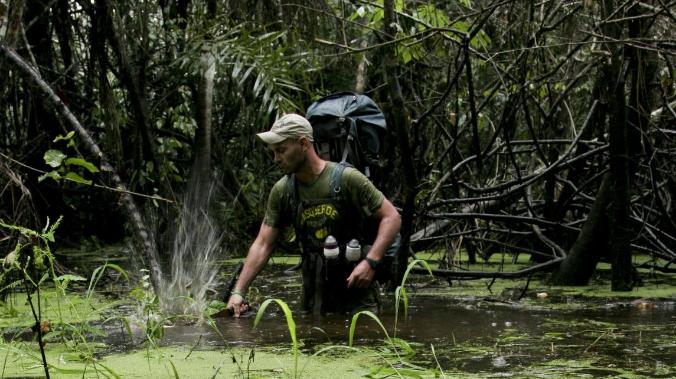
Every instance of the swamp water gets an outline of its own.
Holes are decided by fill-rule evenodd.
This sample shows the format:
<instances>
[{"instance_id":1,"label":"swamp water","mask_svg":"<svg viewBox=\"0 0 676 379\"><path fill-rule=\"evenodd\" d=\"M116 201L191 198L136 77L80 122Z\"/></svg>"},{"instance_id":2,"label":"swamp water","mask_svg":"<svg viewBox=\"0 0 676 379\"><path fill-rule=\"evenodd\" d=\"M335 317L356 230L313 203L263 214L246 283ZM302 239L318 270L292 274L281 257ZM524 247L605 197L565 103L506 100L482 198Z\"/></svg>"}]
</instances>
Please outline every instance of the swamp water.
<instances>
[{"instance_id":1,"label":"swamp water","mask_svg":"<svg viewBox=\"0 0 676 379\"><path fill-rule=\"evenodd\" d=\"M105 333L85 332L82 337L90 340L92 355L74 354L72 346L52 337L47 345L48 360L53 366L53 377L99 377L214 378L296 377L311 378L388 377L512 377L521 378L612 377L635 378L676 376L676 277L655 274L646 280L646 287L659 294L660 299L634 300L644 294L626 298L592 298L580 295L580 289L550 288L533 279L521 300L514 300L515 294L520 295L526 282L497 281L487 294L488 281L454 282L451 288L446 282L417 276L408 292L409 308L406 318L400 308L395 340L388 342L379 324L365 315L361 315L356 326L354 349L347 348L351 317L340 315L316 317L301 314L298 310L300 295L299 275L283 273L288 265L273 264L268 266L254 284L251 301L259 304L266 298L280 298L288 303L293 313L301 352L296 365L285 317L276 305L269 306L257 328L253 327L253 314L242 319L218 318L201 324L176 321L165 323L162 335L148 343L147 330L136 328L126 329L118 316L130 316L134 307L114 304L94 317L92 326L101 326ZM27 328L9 328L11 320L0 315L0 322L7 321L0 356L4 358L0 377L24 377L45 375L38 363L39 351ZM392 338L395 321L393 294L385 294L379 320ZM111 300L96 296L96 307L106 307ZM14 313L26 311L17 295ZM234 264L225 264L223 272L234 270ZM112 298L123 299L126 295L122 292ZM77 338L69 338L70 344L78 344Z\"/></svg>"}]
</instances>

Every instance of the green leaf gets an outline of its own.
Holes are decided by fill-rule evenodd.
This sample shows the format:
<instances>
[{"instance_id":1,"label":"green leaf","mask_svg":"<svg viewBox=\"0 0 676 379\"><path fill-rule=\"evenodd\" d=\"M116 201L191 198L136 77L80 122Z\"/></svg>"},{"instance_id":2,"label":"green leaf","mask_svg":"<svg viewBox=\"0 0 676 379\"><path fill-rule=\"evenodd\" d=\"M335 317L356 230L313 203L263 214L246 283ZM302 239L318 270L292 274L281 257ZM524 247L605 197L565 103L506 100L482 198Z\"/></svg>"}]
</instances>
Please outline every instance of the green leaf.
<instances>
[{"instance_id":1,"label":"green leaf","mask_svg":"<svg viewBox=\"0 0 676 379\"><path fill-rule=\"evenodd\" d=\"M48 165L54 168L56 168L60 166L65 158L66 158L66 155L61 152L60 150L51 149L47 151L46 151L43 158Z\"/></svg>"},{"instance_id":2,"label":"green leaf","mask_svg":"<svg viewBox=\"0 0 676 379\"><path fill-rule=\"evenodd\" d=\"M409 48L403 48L401 51L401 55L403 63L406 64L411 61L412 57L412 55Z\"/></svg>"},{"instance_id":3,"label":"green leaf","mask_svg":"<svg viewBox=\"0 0 676 379\"><path fill-rule=\"evenodd\" d=\"M89 185L93 184L91 180L87 180L82 177L76 173L72 172L68 172L64 177L65 179L76 182L82 184Z\"/></svg>"},{"instance_id":4,"label":"green leaf","mask_svg":"<svg viewBox=\"0 0 676 379\"><path fill-rule=\"evenodd\" d=\"M174 378L179 379L180 377L174 364L170 359L169 362L171 366L173 375L174 375Z\"/></svg>"},{"instance_id":5,"label":"green leaf","mask_svg":"<svg viewBox=\"0 0 676 379\"><path fill-rule=\"evenodd\" d=\"M65 136L61 135L57 136L53 141L53 142L57 142L61 140L70 140L73 136L75 132L73 131L68 132Z\"/></svg>"},{"instance_id":6,"label":"green leaf","mask_svg":"<svg viewBox=\"0 0 676 379\"><path fill-rule=\"evenodd\" d=\"M73 165L82 167L86 169L91 173L94 173L99 172L99 169L93 164L83 159L79 158L68 158L64 161L66 165Z\"/></svg>"},{"instance_id":7,"label":"green leaf","mask_svg":"<svg viewBox=\"0 0 676 379\"><path fill-rule=\"evenodd\" d=\"M463 21L455 21L451 26L460 32L467 33L469 30L469 24Z\"/></svg>"},{"instance_id":8,"label":"green leaf","mask_svg":"<svg viewBox=\"0 0 676 379\"><path fill-rule=\"evenodd\" d=\"M445 13L439 10L433 5L429 4L420 6L416 11L418 17L428 24L429 24L435 27L444 27L448 25L449 21Z\"/></svg>"},{"instance_id":9,"label":"green leaf","mask_svg":"<svg viewBox=\"0 0 676 379\"><path fill-rule=\"evenodd\" d=\"M384 10L382 9L377 9L374 14L372 19L372 23L376 24L377 23L382 20L383 20L384 16Z\"/></svg>"},{"instance_id":10,"label":"green leaf","mask_svg":"<svg viewBox=\"0 0 676 379\"><path fill-rule=\"evenodd\" d=\"M471 47L477 48L481 47L485 48L489 46L491 41L487 34L482 30L481 29L469 43L473 46Z\"/></svg>"},{"instance_id":11,"label":"green leaf","mask_svg":"<svg viewBox=\"0 0 676 379\"><path fill-rule=\"evenodd\" d=\"M48 172L38 177L38 182L40 182L44 180L44 179L51 178L56 181L58 181L61 179L61 175L56 171L50 171L52 172Z\"/></svg>"},{"instance_id":12,"label":"green leaf","mask_svg":"<svg viewBox=\"0 0 676 379\"><path fill-rule=\"evenodd\" d=\"M60 285L64 290L67 288L70 281L86 281L86 278L76 275L67 274L54 278L54 282L58 283L62 283Z\"/></svg>"}]
</instances>

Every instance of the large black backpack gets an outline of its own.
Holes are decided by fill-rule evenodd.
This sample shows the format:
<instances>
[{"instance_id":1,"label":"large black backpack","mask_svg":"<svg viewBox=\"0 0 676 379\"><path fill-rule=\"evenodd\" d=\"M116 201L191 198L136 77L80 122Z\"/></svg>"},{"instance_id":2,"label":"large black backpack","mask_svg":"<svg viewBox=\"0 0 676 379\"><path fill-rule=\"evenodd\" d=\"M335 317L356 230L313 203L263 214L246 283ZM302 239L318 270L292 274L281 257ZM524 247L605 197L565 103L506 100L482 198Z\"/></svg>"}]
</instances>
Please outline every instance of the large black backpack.
<instances>
[{"instance_id":1,"label":"large black backpack","mask_svg":"<svg viewBox=\"0 0 676 379\"><path fill-rule=\"evenodd\" d=\"M306 117L310 122L313 128L315 143L318 153L322 158L336 162L347 162L359 170L376 183L380 180L380 169L384 167L383 146L386 135L387 128L384 114L372 99L364 95L348 92L340 92L323 97L309 106L306 113Z\"/></svg>"}]
</instances>

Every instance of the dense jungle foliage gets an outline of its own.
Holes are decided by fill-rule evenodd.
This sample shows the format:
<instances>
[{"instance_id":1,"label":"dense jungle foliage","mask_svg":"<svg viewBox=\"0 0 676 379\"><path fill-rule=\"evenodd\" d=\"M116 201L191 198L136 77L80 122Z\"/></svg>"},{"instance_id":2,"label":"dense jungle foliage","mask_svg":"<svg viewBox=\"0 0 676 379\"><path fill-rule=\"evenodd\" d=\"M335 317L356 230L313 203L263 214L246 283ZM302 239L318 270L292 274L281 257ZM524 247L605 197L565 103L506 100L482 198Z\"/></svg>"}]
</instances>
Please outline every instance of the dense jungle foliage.
<instances>
[{"instance_id":1,"label":"dense jungle foliage","mask_svg":"<svg viewBox=\"0 0 676 379\"><path fill-rule=\"evenodd\" d=\"M542 0L425 0L181 0L135 1L1 0L0 9L0 218L6 225L20 225L38 230L62 216L61 245L109 244L131 237L149 257L165 254L166 239L189 182L215 177L217 194L212 205L225 235L222 254L243 255L260 222L268 190L280 174L254 134L267 129L284 112L303 113L311 102L328 93L350 90L369 95L385 110L389 125L387 149L377 183L401 210L404 252L443 248L446 264L435 273L457 279L488 275L455 268L462 253L472 261L500 253L529 252L534 258L533 267L517 273L487 273L496 277L525 276L537 270L555 270L552 280L569 284L586 284L600 260L613 264L613 290L627 290L640 283L635 264L673 273L676 256L676 112L674 0ZM16 230L0 230L0 252L14 249ZM631 259L637 252L649 257L648 262Z\"/></svg>"}]
</instances>

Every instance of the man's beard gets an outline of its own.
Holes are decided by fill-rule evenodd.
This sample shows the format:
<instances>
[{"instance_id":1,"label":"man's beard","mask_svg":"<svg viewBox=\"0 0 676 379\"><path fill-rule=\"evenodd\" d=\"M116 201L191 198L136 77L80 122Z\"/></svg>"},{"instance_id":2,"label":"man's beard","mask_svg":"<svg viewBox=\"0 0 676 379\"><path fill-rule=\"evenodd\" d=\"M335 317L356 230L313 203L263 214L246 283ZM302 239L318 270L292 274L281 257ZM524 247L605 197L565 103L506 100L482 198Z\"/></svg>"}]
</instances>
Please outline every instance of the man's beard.
<instances>
[{"instance_id":1,"label":"man's beard","mask_svg":"<svg viewBox=\"0 0 676 379\"><path fill-rule=\"evenodd\" d=\"M284 174L288 174L297 173L302 167L304 163L304 159L300 159L295 161L284 165L278 163L278 167L281 169Z\"/></svg>"}]
</instances>

